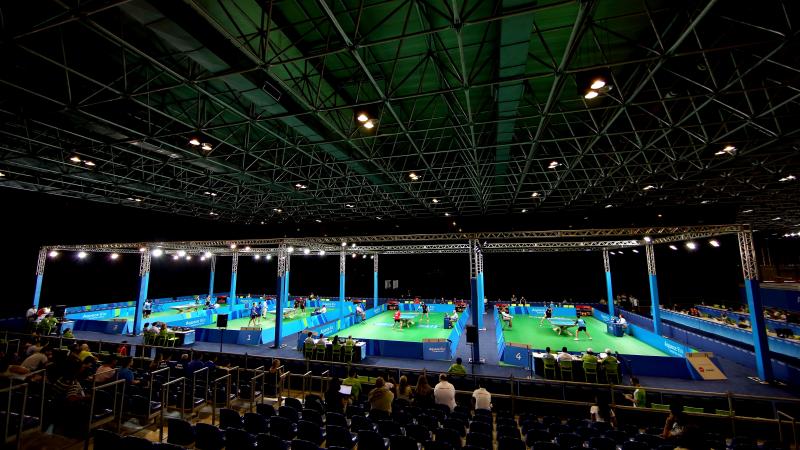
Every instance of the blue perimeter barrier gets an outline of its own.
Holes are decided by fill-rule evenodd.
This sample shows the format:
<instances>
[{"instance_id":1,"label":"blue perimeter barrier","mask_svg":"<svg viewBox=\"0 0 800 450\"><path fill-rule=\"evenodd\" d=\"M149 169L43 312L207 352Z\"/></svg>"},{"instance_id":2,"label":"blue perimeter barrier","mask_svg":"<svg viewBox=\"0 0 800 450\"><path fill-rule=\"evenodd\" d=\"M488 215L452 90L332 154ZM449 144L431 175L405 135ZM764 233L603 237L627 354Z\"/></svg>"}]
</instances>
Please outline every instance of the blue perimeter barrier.
<instances>
[{"instance_id":1,"label":"blue perimeter barrier","mask_svg":"<svg viewBox=\"0 0 800 450\"><path fill-rule=\"evenodd\" d=\"M531 350L505 342L502 328L503 324L496 306L493 310L495 323L498 354L499 360L506 364L521 367L529 368ZM508 306L509 312L512 316L517 315L529 315L535 317L541 317L545 315L546 306ZM553 317L560 317L577 318L577 310L573 305L561 307L557 306L553 308Z\"/></svg>"},{"instance_id":2,"label":"blue perimeter barrier","mask_svg":"<svg viewBox=\"0 0 800 450\"><path fill-rule=\"evenodd\" d=\"M762 282L760 286L761 301L764 307L772 307L796 312L800 311L800 290L787 287L778 283L774 283ZM745 305L747 303L745 290L742 286L740 289L740 297Z\"/></svg>"},{"instance_id":3,"label":"blue perimeter barrier","mask_svg":"<svg viewBox=\"0 0 800 450\"><path fill-rule=\"evenodd\" d=\"M661 313L662 319L673 323L719 336L734 341L753 346L753 341L752 330L740 328L725 324L719 323L706 319L666 310L662 308ZM769 351L776 353L795 359L800 358L800 342L793 341L788 339L768 336Z\"/></svg>"},{"instance_id":4,"label":"blue perimeter barrier","mask_svg":"<svg viewBox=\"0 0 800 450\"><path fill-rule=\"evenodd\" d=\"M669 323L662 323L662 331L665 336L691 347L705 351L711 352L718 356L732 361L755 370L755 356L753 351L712 338L698 334ZM775 378L795 386L800 385L800 367L794 366L778 360L772 359L772 367ZM629 323L635 323L641 327L652 329L652 320L628 311L623 312Z\"/></svg>"},{"instance_id":5,"label":"blue perimeter barrier","mask_svg":"<svg viewBox=\"0 0 800 450\"><path fill-rule=\"evenodd\" d=\"M367 356L380 356L419 359L424 359L427 354L428 359L445 360L451 360L455 352L470 315L468 307L459 317L450 334L447 345L449 351L444 354L440 351L425 351L425 342L408 342L359 338L367 344L366 352ZM312 332L316 335L323 334L329 337L357 323L355 315L350 310L344 319L331 320L314 327L310 326L301 330L297 337L297 348L302 349L304 340L308 331ZM456 305L448 304L429 304L432 312L442 312L450 314L454 311ZM386 311L386 304L366 310L367 319ZM398 308L402 311L415 311L419 305L412 303L399 303Z\"/></svg>"},{"instance_id":6,"label":"blue perimeter barrier","mask_svg":"<svg viewBox=\"0 0 800 450\"><path fill-rule=\"evenodd\" d=\"M726 313L729 317L737 321L743 319L748 321L750 320L749 313L731 312L722 309L704 305L696 305L696 308L701 312L713 317L721 317L722 313ZM773 331L777 328L787 328L791 329L794 335L800 336L800 324L790 323L783 321L765 318L765 324L769 330Z\"/></svg>"}]
</instances>

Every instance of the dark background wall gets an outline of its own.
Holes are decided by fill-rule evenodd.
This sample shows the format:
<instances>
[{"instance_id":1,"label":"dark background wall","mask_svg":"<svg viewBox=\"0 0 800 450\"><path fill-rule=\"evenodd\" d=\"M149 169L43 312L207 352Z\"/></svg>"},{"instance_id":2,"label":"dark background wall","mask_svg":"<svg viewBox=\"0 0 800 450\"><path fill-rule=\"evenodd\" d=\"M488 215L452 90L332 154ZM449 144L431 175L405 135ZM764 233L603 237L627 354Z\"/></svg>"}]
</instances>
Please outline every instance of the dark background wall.
<instances>
[{"instance_id":1,"label":"dark background wall","mask_svg":"<svg viewBox=\"0 0 800 450\"><path fill-rule=\"evenodd\" d=\"M0 261L3 288L2 315L18 314L28 307L32 298L37 251L40 246L50 244L264 237L373 233L395 233L457 231L449 221L410 221L380 224L355 222L348 224L311 226L288 223L271 225L242 225L149 212L145 210L0 189L0 200L7 214L3 220L4 254ZM486 294L491 299L508 298L512 293L532 300L547 299L597 300L606 296L601 254L592 252L564 253L487 254L485 258ZM735 237L721 237L722 247L714 249L701 240L699 251L689 252L682 246L678 252L664 246L656 247L662 301L668 303L700 299L736 302L741 274ZM138 255L124 255L114 263L99 253L79 262L74 254L64 253L54 260L48 258L42 297L42 304L79 305L135 299L138 291ZM397 296L408 293L428 297L469 297L469 263L466 255L385 255L380 258L380 296ZM154 261L150 285L150 297L186 295L205 292L208 287L209 264L196 258L190 262L162 258ZM334 296L338 294L338 256L295 255L291 265L291 293L301 295L311 293ZM645 301L649 298L644 251L636 254L629 251L612 257L613 281L616 293L632 294ZM241 293L275 293L276 262L241 257L237 291ZM347 295L372 296L372 260L359 258L347 260ZM216 291L227 291L230 283L230 258L220 257L217 262ZM489 220L463 220L457 226L465 231L496 229ZM797 258L797 244L781 244L779 254L790 260ZM502 226L506 229L533 229L524 219L512 218ZM564 215L548 222L549 227L567 227L574 218ZM576 220L576 226L607 226L609 221L599 218L587 221ZM382 288L384 279L399 280L399 289L388 291Z\"/></svg>"}]
</instances>

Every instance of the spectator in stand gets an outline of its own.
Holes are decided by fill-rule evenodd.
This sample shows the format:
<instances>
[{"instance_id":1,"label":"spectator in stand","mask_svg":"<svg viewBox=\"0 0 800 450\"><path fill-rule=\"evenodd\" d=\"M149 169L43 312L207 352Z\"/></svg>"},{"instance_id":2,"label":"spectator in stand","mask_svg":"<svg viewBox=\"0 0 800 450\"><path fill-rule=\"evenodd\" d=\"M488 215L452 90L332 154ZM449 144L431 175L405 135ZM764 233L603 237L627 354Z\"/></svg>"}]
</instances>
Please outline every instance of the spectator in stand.
<instances>
[{"instance_id":1,"label":"spectator in stand","mask_svg":"<svg viewBox=\"0 0 800 450\"><path fill-rule=\"evenodd\" d=\"M153 372L162 368L167 367L166 361L164 361L162 353L158 352L154 358L151 362L149 366L149 372Z\"/></svg>"},{"instance_id":2,"label":"spectator in stand","mask_svg":"<svg viewBox=\"0 0 800 450\"><path fill-rule=\"evenodd\" d=\"M37 347L35 352L26 358L20 365L25 368L32 372L43 368L47 365L48 361L48 357L44 352L42 347Z\"/></svg>"},{"instance_id":3,"label":"spectator in stand","mask_svg":"<svg viewBox=\"0 0 800 450\"><path fill-rule=\"evenodd\" d=\"M117 358L114 354L108 357L105 363L100 366L95 373L94 380L96 384L103 384L113 380L115 378L115 374L117 362Z\"/></svg>"},{"instance_id":4,"label":"spectator in stand","mask_svg":"<svg viewBox=\"0 0 800 450\"><path fill-rule=\"evenodd\" d=\"M462 363L463 363L463 359L459 357L455 360L457 361L449 367L447 372L450 374L460 375L464 375L466 374L466 370Z\"/></svg>"},{"instance_id":5,"label":"spectator in stand","mask_svg":"<svg viewBox=\"0 0 800 450\"><path fill-rule=\"evenodd\" d=\"M362 388L361 383L358 377L356 368L351 368L348 377L344 379L342 384L345 385L351 386L351 399L356 401L359 399Z\"/></svg>"},{"instance_id":6,"label":"spectator in stand","mask_svg":"<svg viewBox=\"0 0 800 450\"><path fill-rule=\"evenodd\" d=\"M397 398L409 401L413 400L412 399L413 392L408 382L407 376L401 375L399 383L396 389L397 393Z\"/></svg>"},{"instance_id":7,"label":"spectator in stand","mask_svg":"<svg viewBox=\"0 0 800 450\"><path fill-rule=\"evenodd\" d=\"M343 414L347 399L340 393L341 385L339 379L335 376L330 378L327 390L324 395L326 408L326 412L331 412Z\"/></svg>"},{"instance_id":8,"label":"spectator in stand","mask_svg":"<svg viewBox=\"0 0 800 450\"><path fill-rule=\"evenodd\" d=\"M128 355L128 342L125 340L123 340L116 350L117 355L121 357L129 356Z\"/></svg>"},{"instance_id":9,"label":"spectator in stand","mask_svg":"<svg viewBox=\"0 0 800 450\"><path fill-rule=\"evenodd\" d=\"M385 382L382 377L378 377L376 380L374 389L369 392L368 399L371 410L375 410L384 411L391 414L392 410L392 403L394 399L394 395L385 387Z\"/></svg>"},{"instance_id":10,"label":"spectator in stand","mask_svg":"<svg viewBox=\"0 0 800 450\"><path fill-rule=\"evenodd\" d=\"M278 391L278 387L280 382L280 378L283 372L281 366L281 362L278 358L274 358L268 372L266 376L266 381L268 389L268 394L273 395L277 395Z\"/></svg>"},{"instance_id":11,"label":"spectator in stand","mask_svg":"<svg viewBox=\"0 0 800 450\"><path fill-rule=\"evenodd\" d=\"M135 385L140 384L140 380L135 379L134 374L131 368L133 361L132 357L126 357L121 360L120 369L117 376L118 379L124 379L127 385Z\"/></svg>"},{"instance_id":12,"label":"spectator in stand","mask_svg":"<svg viewBox=\"0 0 800 450\"><path fill-rule=\"evenodd\" d=\"M479 380L478 388L473 393L472 398L474 410L475 409L491 410L492 406L491 401L491 394L485 389Z\"/></svg>"},{"instance_id":13,"label":"spectator in stand","mask_svg":"<svg viewBox=\"0 0 800 450\"><path fill-rule=\"evenodd\" d=\"M634 407L642 408L646 407L646 393L645 389L640 386L640 383L638 377L631 377L631 385L636 388L632 394L625 394L625 398L633 403Z\"/></svg>"},{"instance_id":14,"label":"spectator in stand","mask_svg":"<svg viewBox=\"0 0 800 450\"><path fill-rule=\"evenodd\" d=\"M93 356L91 352L90 351L88 343L84 343L80 345L80 350L77 356L80 361L84 361L86 357L91 356Z\"/></svg>"},{"instance_id":15,"label":"spectator in stand","mask_svg":"<svg viewBox=\"0 0 800 450\"><path fill-rule=\"evenodd\" d=\"M434 396L436 404L443 404L449 406L451 413L455 408L456 404L455 399L455 388L448 380L447 374L442 373L439 377L439 383L434 388Z\"/></svg>"},{"instance_id":16,"label":"spectator in stand","mask_svg":"<svg viewBox=\"0 0 800 450\"><path fill-rule=\"evenodd\" d=\"M435 403L434 398L434 391L429 384L426 375L422 373L418 378L414 394L414 403L415 405L423 408L431 406Z\"/></svg>"},{"instance_id":17,"label":"spectator in stand","mask_svg":"<svg viewBox=\"0 0 800 450\"><path fill-rule=\"evenodd\" d=\"M674 403L670 405L670 413L665 423L662 435L664 439L676 438L681 437L688 424L687 416L683 413L683 405L678 403Z\"/></svg>"},{"instance_id":18,"label":"spectator in stand","mask_svg":"<svg viewBox=\"0 0 800 450\"><path fill-rule=\"evenodd\" d=\"M614 412L609 405L608 401L605 396L599 396L596 400L594 405L590 406L590 418L592 422L604 422L610 424L612 428L616 428L617 424Z\"/></svg>"},{"instance_id":19,"label":"spectator in stand","mask_svg":"<svg viewBox=\"0 0 800 450\"><path fill-rule=\"evenodd\" d=\"M9 379L13 378L16 379L21 379L27 376L31 371L20 365L16 365L12 364L13 359L10 354L0 359L0 378Z\"/></svg>"},{"instance_id":20,"label":"spectator in stand","mask_svg":"<svg viewBox=\"0 0 800 450\"><path fill-rule=\"evenodd\" d=\"M74 335L71 329L70 328L66 328L63 333L62 336L63 338L68 339L74 339Z\"/></svg>"},{"instance_id":21,"label":"spectator in stand","mask_svg":"<svg viewBox=\"0 0 800 450\"><path fill-rule=\"evenodd\" d=\"M193 354L193 358L186 366L186 376L191 378L192 375L199 370L204 369L205 365L202 360L203 356L201 352L196 352Z\"/></svg>"}]
</instances>

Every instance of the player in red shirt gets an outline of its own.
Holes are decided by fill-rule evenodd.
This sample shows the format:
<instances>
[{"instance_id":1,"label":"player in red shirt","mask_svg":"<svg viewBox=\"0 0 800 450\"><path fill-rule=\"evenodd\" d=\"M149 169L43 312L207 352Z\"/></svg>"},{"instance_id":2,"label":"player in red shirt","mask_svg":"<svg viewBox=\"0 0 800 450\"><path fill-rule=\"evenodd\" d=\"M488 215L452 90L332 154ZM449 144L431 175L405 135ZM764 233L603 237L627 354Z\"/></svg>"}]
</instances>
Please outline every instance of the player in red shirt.
<instances>
[{"instance_id":1,"label":"player in red shirt","mask_svg":"<svg viewBox=\"0 0 800 450\"><path fill-rule=\"evenodd\" d=\"M401 329L402 328L401 319L400 321L401 315L401 313L399 309L397 310L396 310L393 317L394 317L394 326L400 325Z\"/></svg>"}]
</instances>

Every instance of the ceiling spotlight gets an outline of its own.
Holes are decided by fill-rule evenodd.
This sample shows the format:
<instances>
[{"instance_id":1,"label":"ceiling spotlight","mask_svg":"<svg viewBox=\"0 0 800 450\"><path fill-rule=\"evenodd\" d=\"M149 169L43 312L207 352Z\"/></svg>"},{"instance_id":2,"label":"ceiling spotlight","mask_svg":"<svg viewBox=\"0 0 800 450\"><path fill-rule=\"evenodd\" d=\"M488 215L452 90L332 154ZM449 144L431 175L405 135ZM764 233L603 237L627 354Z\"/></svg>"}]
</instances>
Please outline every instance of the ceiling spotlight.
<instances>
[{"instance_id":1,"label":"ceiling spotlight","mask_svg":"<svg viewBox=\"0 0 800 450\"><path fill-rule=\"evenodd\" d=\"M315 222L318 223L322 223L322 220L320 219L315 219Z\"/></svg>"},{"instance_id":2,"label":"ceiling spotlight","mask_svg":"<svg viewBox=\"0 0 800 450\"><path fill-rule=\"evenodd\" d=\"M615 255L617 254L613 251L610 251L609 254L611 255Z\"/></svg>"},{"instance_id":3,"label":"ceiling spotlight","mask_svg":"<svg viewBox=\"0 0 800 450\"><path fill-rule=\"evenodd\" d=\"M746 209L748 210L743 210L742 213L752 213L753 211L753 209Z\"/></svg>"},{"instance_id":4,"label":"ceiling spotlight","mask_svg":"<svg viewBox=\"0 0 800 450\"><path fill-rule=\"evenodd\" d=\"M608 204L603 208L608 209L613 207L613 205L612 204Z\"/></svg>"},{"instance_id":5,"label":"ceiling spotlight","mask_svg":"<svg viewBox=\"0 0 800 450\"><path fill-rule=\"evenodd\" d=\"M551 161L549 164L548 168L551 169L553 169L561 165L559 162L555 161Z\"/></svg>"},{"instance_id":6,"label":"ceiling spotlight","mask_svg":"<svg viewBox=\"0 0 800 450\"><path fill-rule=\"evenodd\" d=\"M325 254L325 250L320 250L319 252L319 256L324 256Z\"/></svg>"},{"instance_id":7,"label":"ceiling spotlight","mask_svg":"<svg viewBox=\"0 0 800 450\"><path fill-rule=\"evenodd\" d=\"M720 242L715 239L713 239L709 241L709 244L713 247L720 247Z\"/></svg>"},{"instance_id":8,"label":"ceiling spotlight","mask_svg":"<svg viewBox=\"0 0 800 450\"><path fill-rule=\"evenodd\" d=\"M382 217L380 216L376 216L376 220L382 220Z\"/></svg>"},{"instance_id":9,"label":"ceiling spotlight","mask_svg":"<svg viewBox=\"0 0 800 450\"><path fill-rule=\"evenodd\" d=\"M230 243L230 248L232 249L236 249L237 247L238 246L234 243L232 243L231 245Z\"/></svg>"},{"instance_id":10,"label":"ceiling spotlight","mask_svg":"<svg viewBox=\"0 0 800 450\"><path fill-rule=\"evenodd\" d=\"M443 214L446 216L447 217L451 216L450 215L450 213L447 212Z\"/></svg>"},{"instance_id":11,"label":"ceiling spotlight","mask_svg":"<svg viewBox=\"0 0 800 450\"><path fill-rule=\"evenodd\" d=\"M172 259L174 260L178 260L180 257L176 254L177 255L173 255Z\"/></svg>"},{"instance_id":12,"label":"ceiling spotlight","mask_svg":"<svg viewBox=\"0 0 800 450\"><path fill-rule=\"evenodd\" d=\"M141 202L144 201L140 198L135 198L134 201L137 202Z\"/></svg>"},{"instance_id":13,"label":"ceiling spotlight","mask_svg":"<svg viewBox=\"0 0 800 450\"><path fill-rule=\"evenodd\" d=\"M188 261L192 259L192 256L191 255L187 255L186 254L185 259Z\"/></svg>"},{"instance_id":14,"label":"ceiling spotlight","mask_svg":"<svg viewBox=\"0 0 800 450\"><path fill-rule=\"evenodd\" d=\"M352 253L352 258L356 258L357 256L357 254L356 253Z\"/></svg>"},{"instance_id":15,"label":"ceiling spotlight","mask_svg":"<svg viewBox=\"0 0 800 450\"><path fill-rule=\"evenodd\" d=\"M345 206L349 208L354 208L354 205L350 204L346 204Z\"/></svg>"},{"instance_id":16,"label":"ceiling spotlight","mask_svg":"<svg viewBox=\"0 0 800 450\"><path fill-rule=\"evenodd\" d=\"M710 203L710 200L703 200L699 203L703 204L707 204Z\"/></svg>"},{"instance_id":17,"label":"ceiling spotlight","mask_svg":"<svg viewBox=\"0 0 800 450\"><path fill-rule=\"evenodd\" d=\"M75 163L80 163L82 161L80 157L76 156L74 156L70 158L70 162L71 161Z\"/></svg>"},{"instance_id":18,"label":"ceiling spotlight","mask_svg":"<svg viewBox=\"0 0 800 450\"><path fill-rule=\"evenodd\" d=\"M360 113L359 115L358 113L357 119L359 122L364 123L368 121L369 119L369 117L364 113Z\"/></svg>"},{"instance_id":19,"label":"ceiling spotlight","mask_svg":"<svg viewBox=\"0 0 800 450\"><path fill-rule=\"evenodd\" d=\"M59 252L55 250L53 250L48 253L49 257L54 258L58 256L59 254Z\"/></svg>"},{"instance_id":20,"label":"ceiling spotlight","mask_svg":"<svg viewBox=\"0 0 800 450\"><path fill-rule=\"evenodd\" d=\"M86 166L93 167L96 165L94 162L90 161L84 161L84 163Z\"/></svg>"},{"instance_id":21,"label":"ceiling spotlight","mask_svg":"<svg viewBox=\"0 0 800 450\"><path fill-rule=\"evenodd\" d=\"M591 86L591 89L596 90L601 89L606 86L606 84L605 80L601 79L597 79L592 82Z\"/></svg>"},{"instance_id":22,"label":"ceiling spotlight","mask_svg":"<svg viewBox=\"0 0 800 450\"><path fill-rule=\"evenodd\" d=\"M735 146L731 145L726 145L723 149L716 152L715 151L715 155L719 156L724 155L732 155L736 152L737 148Z\"/></svg>"},{"instance_id":23,"label":"ceiling spotlight","mask_svg":"<svg viewBox=\"0 0 800 450\"><path fill-rule=\"evenodd\" d=\"M691 241L690 241L685 244L688 249L690 250L694 250L697 248L697 244L695 242Z\"/></svg>"},{"instance_id":24,"label":"ceiling spotlight","mask_svg":"<svg viewBox=\"0 0 800 450\"><path fill-rule=\"evenodd\" d=\"M410 172L412 173L409 173L409 177L412 181L416 181L421 177L414 172Z\"/></svg>"},{"instance_id":25,"label":"ceiling spotlight","mask_svg":"<svg viewBox=\"0 0 800 450\"><path fill-rule=\"evenodd\" d=\"M777 221L783 219L780 217L775 217L770 220L774 221Z\"/></svg>"},{"instance_id":26,"label":"ceiling spotlight","mask_svg":"<svg viewBox=\"0 0 800 450\"><path fill-rule=\"evenodd\" d=\"M351 248L355 248L356 247L356 243L351 243Z\"/></svg>"},{"instance_id":27,"label":"ceiling spotlight","mask_svg":"<svg viewBox=\"0 0 800 450\"><path fill-rule=\"evenodd\" d=\"M779 179L780 182L791 181L795 180L797 178L793 175L789 175L785 177Z\"/></svg>"},{"instance_id":28,"label":"ceiling spotlight","mask_svg":"<svg viewBox=\"0 0 800 450\"><path fill-rule=\"evenodd\" d=\"M201 144L201 143L198 138L194 137L189 140L189 144L193 146L200 146Z\"/></svg>"},{"instance_id":29,"label":"ceiling spotlight","mask_svg":"<svg viewBox=\"0 0 800 450\"><path fill-rule=\"evenodd\" d=\"M200 261L205 261L207 258L205 256L201 256L200 259Z\"/></svg>"},{"instance_id":30,"label":"ceiling spotlight","mask_svg":"<svg viewBox=\"0 0 800 450\"><path fill-rule=\"evenodd\" d=\"M303 249L304 256L305 255L309 255L311 252L312 251L308 248L307 248Z\"/></svg>"},{"instance_id":31,"label":"ceiling spotlight","mask_svg":"<svg viewBox=\"0 0 800 450\"><path fill-rule=\"evenodd\" d=\"M632 249L632 252L637 254L640 252L636 249Z\"/></svg>"},{"instance_id":32,"label":"ceiling spotlight","mask_svg":"<svg viewBox=\"0 0 800 450\"><path fill-rule=\"evenodd\" d=\"M669 248L672 250L677 251L678 249L678 247L674 245L669 245Z\"/></svg>"},{"instance_id":33,"label":"ceiling spotlight","mask_svg":"<svg viewBox=\"0 0 800 450\"><path fill-rule=\"evenodd\" d=\"M206 151L210 151L212 150L212 146L208 143L203 143L201 147L202 150Z\"/></svg>"},{"instance_id":34,"label":"ceiling spotlight","mask_svg":"<svg viewBox=\"0 0 800 450\"><path fill-rule=\"evenodd\" d=\"M255 254L254 257L255 260L258 260L262 257L258 254Z\"/></svg>"},{"instance_id":35,"label":"ceiling spotlight","mask_svg":"<svg viewBox=\"0 0 800 450\"><path fill-rule=\"evenodd\" d=\"M2 172L0 172L0 177L5 177L5 174Z\"/></svg>"},{"instance_id":36,"label":"ceiling spotlight","mask_svg":"<svg viewBox=\"0 0 800 450\"><path fill-rule=\"evenodd\" d=\"M307 185L301 183L297 183L296 182L295 187L302 190L303 189L307 189Z\"/></svg>"},{"instance_id":37,"label":"ceiling spotlight","mask_svg":"<svg viewBox=\"0 0 800 450\"><path fill-rule=\"evenodd\" d=\"M288 247L286 248L288 249L286 249L288 253L293 253L294 251L294 247L290 246Z\"/></svg>"},{"instance_id":38,"label":"ceiling spotlight","mask_svg":"<svg viewBox=\"0 0 800 450\"><path fill-rule=\"evenodd\" d=\"M375 125L373 121L371 120L367 120L367 121L363 123L363 127L367 129L371 129L375 127Z\"/></svg>"},{"instance_id":39,"label":"ceiling spotlight","mask_svg":"<svg viewBox=\"0 0 800 450\"><path fill-rule=\"evenodd\" d=\"M145 247L140 247L139 250L140 253L142 253L146 251L148 249Z\"/></svg>"},{"instance_id":40,"label":"ceiling spotlight","mask_svg":"<svg viewBox=\"0 0 800 450\"><path fill-rule=\"evenodd\" d=\"M211 258L213 256L211 252L206 251L203 256L207 258Z\"/></svg>"},{"instance_id":41,"label":"ceiling spotlight","mask_svg":"<svg viewBox=\"0 0 800 450\"><path fill-rule=\"evenodd\" d=\"M271 260L272 256L271 254L267 254L266 256L266 260Z\"/></svg>"},{"instance_id":42,"label":"ceiling spotlight","mask_svg":"<svg viewBox=\"0 0 800 450\"><path fill-rule=\"evenodd\" d=\"M643 240L647 243L648 243L652 242L652 238L648 236L644 236Z\"/></svg>"},{"instance_id":43,"label":"ceiling spotlight","mask_svg":"<svg viewBox=\"0 0 800 450\"><path fill-rule=\"evenodd\" d=\"M362 256L362 259L366 259L367 257L366 253L365 255L364 253Z\"/></svg>"},{"instance_id":44,"label":"ceiling spotlight","mask_svg":"<svg viewBox=\"0 0 800 450\"><path fill-rule=\"evenodd\" d=\"M433 198L432 201L434 203L439 203L439 200L437 198Z\"/></svg>"},{"instance_id":45,"label":"ceiling spotlight","mask_svg":"<svg viewBox=\"0 0 800 450\"><path fill-rule=\"evenodd\" d=\"M528 209L522 209L521 212L523 213L527 213L528 211Z\"/></svg>"},{"instance_id":46,"label":"ceiling spotlight","mask_svg":"<svg viewBox=\"0 0 800 450\"><path fill-rule=\"evenodd\" d=\"M452 223L453 226L456 226L456 222L454 220Z\"/></svg>"},{"instance_id":47,"label":"ceiling spotlight","mask_svg":"<svg viewBox=\"0 0 800 450\"><path fill-rule=\"evenodd\" d=\"M151 255L154 257L159 257L163 255L163 250L159 248L155 248L157 249L152 250Z\"/></svg>"},{"instance_id":48,"label":"ceiling spotlight","mask_svg":"<svg viewBox=\"0 0 800 450\"><path fill-rule=\"evenodd\" d=\"M648 185L644 187L643 190L648 191L646 190L651 190L657 188L653 185Z\"/></svg>"},{"instance_id":49,"label":"ceiling spotlight","mask_svg":"<svg viewBox=\"0 0 800 450\"><path fill-rule=\"evenodd\" d=\"M219 214L213 211L211 211L210 210L209 215L213 216L217 216Z\"/></svg>"},{"instance_id":50,"label":"ceiling spotlight","mask_svg":"<svg viewBox=\"0 0 800 450\"><path fill-rule=\"evenodd\" d=\"M246 246L244 249L245 252L249 252L251 249L251 247L250 246Z\"/></svg>"},{"instance_id":51,"label":"ceiling spotlight","mask_svg":"<svg viewBox=\"0 0 800 450\"><path fill-rule=\"evenodd\" d=\"M346 247L347 246L347 242L342 242L341 245L342 247Z\"/></svg>"},{"instance_id":52,"label":"ceiling spotlight","mask_svg":"<svg viewBox=\"0 0 800 450\"><path fill-rule=\"evenodd\" d=\"M182 250L179 250L177 253L179 257L185 257L186 255L186 251Z\"/></svg>"},{"instance_id":53,"label":"ceiling spotlight","mask_svg":"<svg viewBox=\"0 0 800 450\"><path fill-rule=\"evenodd\" d=\"M282 211L282 209L280 208L274 208L273 211L279 213L283 212Z\"/></svg>"},{"instance_id":54,"label":"ceiling spotlight","mask_svg":"<svg viewBox=\"0 0 800 450\"><path fill-rule=\"evenodd\" d=\"M532 199L533 198L539 197L540 194L537 192L533 192L531 195Z\"/></svg>"},{"instance_id":55,"label":"ceiling spotlight","mask_svg":"<svg viewBox=\"0 0 800 450\"><path fill-rule=\"evenodd\" d=\"M80 259L84 259L89 255L86 252L82 251L78 253L77 256Z\"/></svg>"},{"instance_id":56,"label":"ceiling spotlight","mask_svg":"<svg viewBox=\"0 0 800 450\"><path fill-rule=\"evenodd\" d=\"M592 99L596 98L599 94L597 91L593 90L589 90L584 96L585 99Z\"/></svg>"}]
</instances>

